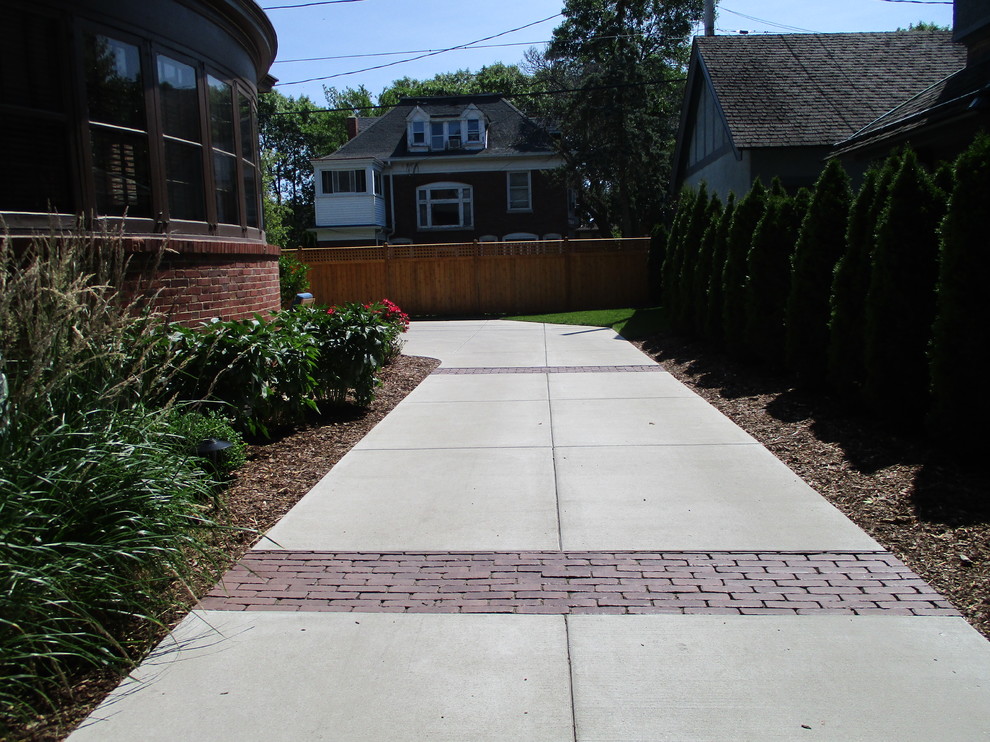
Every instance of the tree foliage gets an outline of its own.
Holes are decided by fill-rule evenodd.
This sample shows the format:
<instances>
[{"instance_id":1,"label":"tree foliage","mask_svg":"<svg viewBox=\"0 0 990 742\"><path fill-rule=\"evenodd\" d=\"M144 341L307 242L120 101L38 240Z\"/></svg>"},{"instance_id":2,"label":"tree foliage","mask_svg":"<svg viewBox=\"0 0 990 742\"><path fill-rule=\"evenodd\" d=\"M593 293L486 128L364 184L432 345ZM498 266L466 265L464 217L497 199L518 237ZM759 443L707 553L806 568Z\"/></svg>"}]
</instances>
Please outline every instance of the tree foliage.
<instances>
[{"instance_id":1,"label":"tree foliage","mask_svg":"<svg viewBox=\"0 0 990 742\"><path fill-rule=\"evenodd\" d=\"M677 127L692 25L701 15L701 0L567 0L563 8L564 22L557 28L545 54L530 54L528 59L536 80L546 91L580 90L576 93L547 96L539 100L540 113L556 120L562 132L560 147L569 174L579 193L579 208L604 232L630 236L646 234L663 218L670 172L670 159Z\"/></svg>"},{"instance_id":2,"label":"tree foliage","mask_svg":"<svg viewBox=\"0 0 990 742\"><path fill-rule=\"evenodd\" d=\"M907 150L891 183L889 195L878 225L866 306L866 339L865 346L866 376L864 390L867 400L875 410L892 418L913 421L927 404L929 380L927 350L934 318L938 244L936 231L945 209L945 194L935 187L929 174L922 168L913 152Z\"/></svg>"},{"instance_id":3,"label":"tree foliage","mask_svg":"<svg viewBox=\"0 0 990 742\"><path fill-rule=\"evenodd\" d=\"M764 215L768 193L758 178L750 190L740 201L735 209L726 242L726 255L722 276L722 317L723 335L726 346L730 351L739 352L744 345L743 336L745 321L746 262L755 228Z\"/></svg>"},{"instance_id":4,"label":"tree foliage","mask_svg":"<svg viewBox=\"0 0 990 742\"><path fill-rule=\"evenodd\" d=\"M704 323L702 330L703 336L711 340L720 341L722 337L723 274L726 258L729 231L736 206L735 194L730 192L724 209L719 219L712 247L712 256Z\"/></svg>"},{"instance_id":5,"label":"tree foliage","mask_svg":"<svg viewBox=\"0 0 990 742\"><path fill-rule=\"evenodd\" d=\"M780 366L783 359L785 330L784 325L786 302L790 290L791 260L804 207L809 196L806 191L796 197L789 197L775 178L762 218L754 230L750 249L746 260L747 279L744 292L745 300L745 319L744 336L747 353L772 366Z\"/></svg>"},{"instance_id":6,"label":"tree foliage","mask_svg":"<svg viewBox=\"0 0 990 742\"><path fill-rule=\"evenodd\" d=\"M987 248L985 220L981 218L990 199L990 136L982 134L959 158L955 166L955 181L942 227L936 316L931 351L932 428L945 442L971 450L986 438L985 425L990 415L990 398L981 391L985 380L985 360L990 354L990 304L985 296L986 278L990 273L990 252Z\"/></svg>"},{"instance_id":7,"label":"tree foliage","mask_svg":"<svg viewBox=\"0 0 990 742\"><path fill-rule=\"evenodd\" d=\"M827 365L829 303L835 266L844 251L851 196L849 179L839 161L832 159L819 177L807 212L802 222L792 261L792 277L786 312L786 350L788 367L800 374L806 382L817 384L823 382Z\"/></svg>"},{"instance_id":8,"label":"tree foliage","mask_svg":"<svg viewBox=\"0 0 990 742\"><path fill-rule=\"evenodd\" d=\"M379 105L396 106L402 98L411 97L444 96L491 93L496 93L510 98L514 95L531 91L533 84L533 79L516 65L506 65L500 62L483 67L476 72L464 69L449 73L440 73L431 78L423 80L406 77L396 80L379 95L378 100Z\"/></svg>"}]
</instances>

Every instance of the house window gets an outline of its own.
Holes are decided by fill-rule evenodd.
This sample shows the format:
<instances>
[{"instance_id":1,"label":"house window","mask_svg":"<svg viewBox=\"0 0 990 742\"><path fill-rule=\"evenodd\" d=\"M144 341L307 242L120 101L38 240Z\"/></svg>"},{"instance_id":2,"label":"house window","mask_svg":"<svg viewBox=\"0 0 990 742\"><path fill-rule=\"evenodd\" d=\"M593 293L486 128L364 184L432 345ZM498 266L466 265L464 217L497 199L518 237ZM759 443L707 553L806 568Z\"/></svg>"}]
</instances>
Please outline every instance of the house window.
<instances>
[{"instance_id":1,"label":"house window","mask_svg":"<svg viewBox=\"0 0 990 742\"><path fill-rule=\"evenodd\" d=\"M332 171L322 171L323 194L348 193L367 193L366 171L362 169L356 170Z\"/></svg>"},{"instance_id":2,"label":"house window","mask_svg":"<svg viewBox=\"0 0 990 742\"><path fill-rule=\"evenodd\" d=\"M532 211L532 204L531 174L529 171L507 172L507 189L508 211Z\"/></svg>"},{"instance_id":3,"label":"house window","mask_svg":"<svg viewBox=\"0 0 990 742\"><path fill-rule=\"evenodd\" d=\"M481 122L477 119L467 119L466 124L467 133L466 140L469 143L481 143Z\"/></svg>"},{"instance_id":4,"label":"house window","mask_svg":"<svg viewBox=\"0 0 990 742\"><path fill-rule=\"evenodd\" d=\"M99 35L88 35L85 40L86 89L88 97L95 191L98 213L119 216L125 212L135 217L149 217L152 211L150 159L143 77L138 46Z\"/></svg>"},{"instance_id":5,"label":"house window","mask_svg":"<svg viewBox=\"0 0 990 742\"><path fill-rule=\"evenodd\" d=\"M418 214L418 225L420 229L446 229L469 228L473 225L472 191L471 187L455 183L437 183L422 187L417 190Z\"/></svg>"},{"instance_id":6,"label":"house window","mask_svg":"<svg viewBox=\"0 0 990 742\"><path fill-rule=\"evenodd\" d=\"M426 146L426 123L422 121L414 121L411 125L411 130L412 134L411 143L414 146Z\"/></svg>"},{"instance_id":7,"label":"house window","mask_svg":"<svg viewBox=\"0 0 990 742\"><path fill-rule=\"evenodd\" d=\"M373 170L373 187L375 195L379 196L383 195L382 180L382 173L377 170Z\"/></svg>"},{"instance_id":8,"label":"house window","mask_svg":"<svg viewBox=\"0 0 990 742\"><path fill-rule=\"evenodd\" d=\"M195 67L159 54L157 60L159 93L161 104L166 188L170 217L176 219L203 221L207 218L203 181L203 157L199 99Z\"/></svg>"}]
</instances>

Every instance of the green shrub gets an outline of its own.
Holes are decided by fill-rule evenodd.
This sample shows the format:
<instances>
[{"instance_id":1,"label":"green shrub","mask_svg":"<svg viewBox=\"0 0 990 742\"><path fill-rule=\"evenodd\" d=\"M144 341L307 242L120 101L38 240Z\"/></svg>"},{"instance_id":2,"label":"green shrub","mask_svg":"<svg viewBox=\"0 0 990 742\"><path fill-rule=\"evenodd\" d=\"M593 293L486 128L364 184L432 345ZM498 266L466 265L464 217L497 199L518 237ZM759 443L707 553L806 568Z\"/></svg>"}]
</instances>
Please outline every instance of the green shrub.
<instances>
[{"instance_id":1,"label":"green shrub","mask_svg":"<svg viewBox=\"0 0 990 742\"><path fill-rule=\"evenodd\" d=\"M51 421L42 429L35 427L28 440L15 428L0 438L0 590L3 596L0 635L0 716L9 718L43 706L54 690L68 683L73 672L96 668L125 668L139 660L144 646L127 638L141 635L136 627L158 623L177 597L172 586L193 576L191 557L209 565L213 554L202 538L215 525L204 517L204 503L212 494L210 478L189 458L171 452L160 413L92 409Z\"/></svg>"},{"instance_id":2,"label":"green shrub","mask_svg":"<svg viewBox=\"0 0 990 742\"><path fill-rule=\"evenodd\" d=\"M729 230L736 206L735 195L730 191L726 204L718 221L712 245L712 256L707 295L707 302L704 308L704 322L701 334L708 339L719 342L722 340L722 322L723 288L722 280L725 264Z\"/></svg>"},{"instance_id":3,"label":"green shrub","mask_svg":"<svg viewBox=\"0 0 990 742\"><path fill-rule=\"evenodd\" d=\"M726 241L726 256L722 276L722 319L723 337L727 350L739 354L745 346L744 342L746 291L746 262L756 227L763 216L766 204L767 191L758 178L750 190L739 202L734 212Z\"/></svg>"},{"instance_id":4,"label":"green shrub","mask_svg":"<svg viewBox=\"0 0 990 742\"><path fill-rule=\"evenodd\" d=\"M709 289L713 268L715 245L717 239L721 217L724 211L721 201L716 193L712 195L704 216L703 233L699 246L692 276L688 310L689 328L692 333L699 336L703 334L709 299Z\"/></svg>"},{"instance_id":5,"label":"green shrub","mask_svg":"<svg viewBox=\"0 0 990 742\"><path fill-rule=\"evenodd\" d=\"M310 287L308 276L311 267L302 262L294 255L282 253L278 259L280 286L281 306L284 310L290 308L295 297L299 293L307 292Z\"/></svg>"},{"instance_id":6,"label":"green shrub","mask_svg":"<svg viewBox=\"0 0 990 742\"><path fill-rule=\"evenodd\" d=\"M707 217L711 199L708 193L706 184L701 182L686 221L680 247L680 258L678 262L677 273L671 297L673 301L668 308L671 325L678 332L690 334L693 323L693 292L695 272L707 223Z\"/></svg>"},{"instance_id":7,"label":"green shrub","mask_svg":"<svg viewBox=\"0 0 990 742\"><path fill-rule=\"evenodd\" d=\"M327 310L314 307L301 307L276 313L267 320L257 315L253 320L227 321L214 320L195 329L172 324L160 347L170 357L183 359L171 377L168 395L181 400L209 400L226 402L238 427L254 434L267 435L271 425L300 423L323 402L342 403L350 393L359 405L366 406L373 401L379 369L401 352L401 334L408 327L408 318L398 307L387 300L368 305L348 304Z\"/></svg>"},{"instance_id":8,"label":"green shrub","mask_svg":"<svg viewBox=\"0 0 990 742\"><path fill-rule=\"evenodd\" d=\"M865 325L866 297L869 290L872 255L876 237L876 225L886 200L886 196L900 160L900 155L888 157L881 169L872 169L867 172L858 194L851 204L846 233L845 249L834 270L829 309L828 380L832 387L848 400L860 400L865 373Z\"/></svg>"},{"instance_id":9,"label":"green shrub","mask_svg":"<svg viewBox=\"0 0 990 742\"><path fill-rule=\"evenodd\" d=\"M791 283L786 312L786 355L788 367L798 373L807 384L819 385L826 379L829 326L829 304L835 267L844 251L851 196L849 179L839 161L832 159L818 179L809 207L802 222L793 254Z\"/></svg>"},{"instance_id":10,"label":"green shrub","mask_svg":"<svg viewBox=\"0 0 990 742\"><path fill-rule=\"evenodd\" d=\"M662 269L662 280L661 301L669 315L676 301L676 293L684 255L683 248L685 235L697 195L694 191L688 188L683 188L678 199L677 209L668 238Z\"/></svg>"},{"instance_id":11,"label":"green shrub","mask_svg":"<svg viewBox=\"0 0 990 742\"><path fill-rule=\"evenodd\" d=\"M784 322L786 303L790 288L790 266L801 218L801 201L787 195L776 181L775 186L767 198L765 212L755 229L746 265L748 278L745 288L745 320L744 338L747 353L772 366L779 366L783 360L784 340Z\"/></svg>"},{"instance_id":12,"label":"green shrub","mask_svg":"<svg viewBox=\"0 0 990 742\"><path fill-rule=\"evenodd\" d=\"M945 210L945 198L919 164L913 152L907 151L891 184L887 202L878 225L866 306L865 375L864 393L869 404L877 411L891 418L905 422L917 422L927 410L929 387L927 352L934 318L938 247L937 229Z\"/></svg>"},{"instance_id":13,"label":"green shrub","mask_svg":"<svg viewBox=\"0 0 990 742\"><path fill-rule=\"evenodd\" d=\"M208 473L228 477L245 463L247 447L240 434L227 419L215 411L198 412L177 405L170 412L166 420L171 447L177 456L184 457L194 456L193 462ZM196 447L204 441L213 438L233 444L219 455L211 459L195 456Z\"/></svg>"},{"instance_id":14,"label":"green shrub","mask_svg":"<svg viewBox=\"0 0 990 742\"><path fill-rule=\"evenodd\" d=\"M990 199L990 136L983 134L960 156L954 167L955 179L945 219L942 224L936 313L930 357L932 402L931 419L933 430L943 442L967 453L973 453L986 438L985 425L990 416L990 400L981 390L986 378L985 360L990 354L990 306L985 295L987 277L990 273L990 252L987 248L985 211Z\"/></svg>"}]
</instances>

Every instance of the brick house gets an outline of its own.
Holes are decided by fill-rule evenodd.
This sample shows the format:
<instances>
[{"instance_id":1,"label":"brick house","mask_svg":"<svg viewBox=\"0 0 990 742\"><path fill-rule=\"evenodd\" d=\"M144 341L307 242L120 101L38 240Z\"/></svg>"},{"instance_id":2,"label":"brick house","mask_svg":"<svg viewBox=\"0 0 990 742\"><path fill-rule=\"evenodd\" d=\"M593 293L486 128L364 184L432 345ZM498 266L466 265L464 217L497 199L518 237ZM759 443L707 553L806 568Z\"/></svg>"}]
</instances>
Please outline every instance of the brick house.
<instances>
[{"instance_id":1,"label":"brick house","mask_svg":"<svg viewBox=\"0 0 990 742\"><path fill-rule=\"evenodd\" d=\"M15 246L33 234L59 230L119 231L136 267L146 255L167 247L154 277L161 307L176 321L191 322L218 316L236 320L279 307L278 248L267 244L262 223L256 112L258 95L272 86L268 71L275 56L277 40L271 23L254 0L144 0L135 3L100 0L5 0L0 5L0 149L0 218Z\"/></svg>"},{"instance_id":2,"label":"brick house","mask_svg":"<svg viewBox=\"0 0 990 742\"><path fill-rule=\"evenodd\" d=\"M316 225L313 230L318 246L444 243L514 239L558 238L569 234L575 226L570 192L553 171L564 163L555 152L550 134L498 94L404 99L380 118L350 118L352 138L338 151L314 160Z\"/></svg>"},{"instance_id":3,"label":"brick house","mask_svg":"<svg viewBox=\"0 0 990 742\"><path fill-rule=\"evenodd\" d=\"M742 196L758 176L766 185L776 175L789 190L813 184L836 144L852 136L909 99L963 68L967 50L946 31L899 31L887 32L696 37L693 43L673 169L672 187L696 186L703 181L723 198L731 191ZM843 162L855 180L867 169L868 160Z\"/></svg>"}]
</instances>

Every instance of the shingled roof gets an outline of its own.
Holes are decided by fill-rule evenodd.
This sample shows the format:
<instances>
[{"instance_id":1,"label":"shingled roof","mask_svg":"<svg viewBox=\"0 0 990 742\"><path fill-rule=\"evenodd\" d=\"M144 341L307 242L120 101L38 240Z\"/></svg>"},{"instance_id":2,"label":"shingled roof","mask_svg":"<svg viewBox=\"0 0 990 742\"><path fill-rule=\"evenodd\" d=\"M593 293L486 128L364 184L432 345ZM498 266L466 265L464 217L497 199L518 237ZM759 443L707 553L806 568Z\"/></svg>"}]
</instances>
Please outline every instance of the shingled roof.
<instances>
[{"instance_id":1,"label":"shingled roof","mask_svg":"<svg viewBox=\"0 0 990 742\"><path fill-rule=\"evenodd\" d=\"M554 152L550 135L544 129L501 96L492 94L459 96L403 98L396 107L379 117L334 153L319 157L316 161L328 161L342 159L376 158L382 160L406 157L428 158L489 156L527 154L550 154ZM406 121L409 114L418 106L432 116L458 116L472 104L484 114L488 122L488 136L486 149L480 150L466 149L446 152L412 153L407 149Z\"/></svg>"},{"instance_id":2,"label":"shingled roof","mask_svg":"<svg viewBox=\"0 0 990 742\"><path fill-rule=\"evenodd\" d=\"M845 140L882 115L965 66L966 49L962 45L952 43L950 32L898 32L696 37L695 42L700 64L712 85L725 116L736 148L830 145Z\"/></svg>"}]
</instances>

